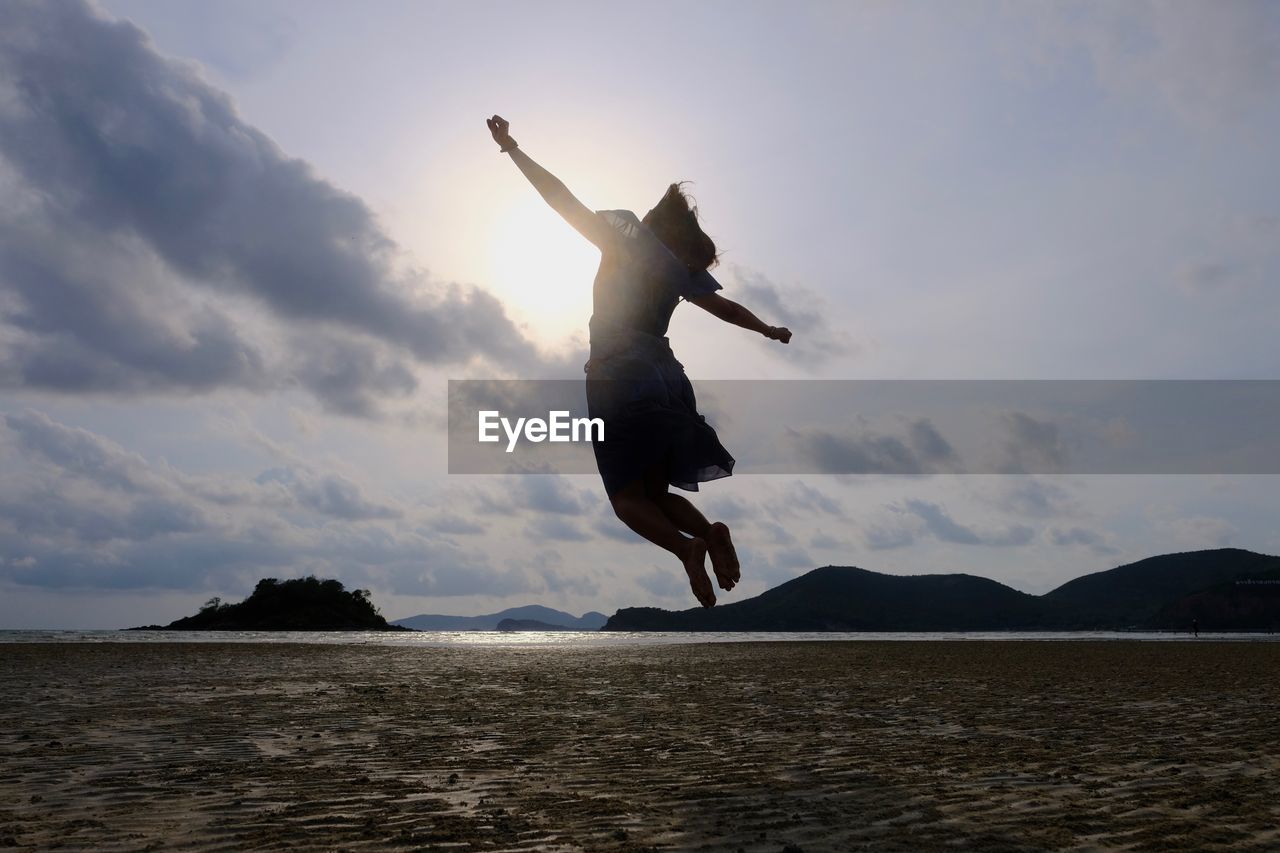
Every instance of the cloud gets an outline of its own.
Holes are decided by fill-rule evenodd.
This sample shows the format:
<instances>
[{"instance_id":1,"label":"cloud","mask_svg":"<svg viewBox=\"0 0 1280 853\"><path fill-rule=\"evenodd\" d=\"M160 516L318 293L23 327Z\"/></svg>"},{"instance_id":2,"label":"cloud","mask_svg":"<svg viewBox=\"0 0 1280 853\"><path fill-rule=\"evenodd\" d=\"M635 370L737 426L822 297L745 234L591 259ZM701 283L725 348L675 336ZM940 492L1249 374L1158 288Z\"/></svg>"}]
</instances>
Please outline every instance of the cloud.
<instances>
[{"instance_id":1,"label":"cloud","mask_svg":"<svg viewBox=\"0 0 1280 853\"><path fill-rule=\"evenodd\" d=\"M192 34L199 59L232 78L247 79L258 75L269 68L293 46L298 34L298 24L281 10L254 0L220 0L215 4L205 7L195 22Z\"/></svg>"},{"instance_id":2,"label":"cloud","mask_svg":"<svg viewBox=\"0 0 1280 853\"><path fill-rule=\"evenodd\" d=\"M810 547L823 550L848 550L850 546L849 542L843 539L834 537L819 530L810 537Z\"/></svg>"},{"instance_id":3,"label":"cloud","mask_svg":"<svg viewBox=\"0 0 1280 853\"><path fill-rule=\"evenodd\" d=\"M992 546L996 547L1025 545L1031 542L1034 536L1034 530L1026 525L1015 524L998 531L979 531L959 523L952 519L940 505L917 499L907 499L904 508L922 520L928 533L940 541L956 544Z\"/></svg>"},{"instance_id":4,"label":"cloud","mask_svg":"<svg viewBox=\"0 0 1280 853\"><path fill-rule=\"evenodd\" d=\"M1091 552L1100 555L1109 555L1119 553L1117 549L1108 544L1104 536L1094 531L1079 527L1064 528L1052 528L1049 533L1050 540L1054 545L1063 546L1081 546L1089 548Z\"/></svg>"},{"instance_id":5,"label":"cloud","mask_svg":"<svg viewBox=\"0 0 1280 853\"><path fill-rule=\"evenodd\" d=\"M535 541L543 541L548 540L580 542L590 540L590 536L571 521L559 516L544 516L531 520L525 529L526 536Z\"/></svg>"},{"instance_id":6,"label":"cloud","mask_svg":"<svg viewBox=\"0 0 1280 853\"><path fill-rule=\"evenodd\" d=\"M260 474L255 481L260 484L274 482L282 483L296 499L299 505L324 515L347 520L389 519L402 517L401 511L394 507L369 501L363 495L357 485L344 477L334 474L318 474L314 472L286 467L271 469Z\"/></svg>"},{"instance_id":7,"label":"cloud","mask_svg":"<svg viewBox=\"0 0 1280 853\"><path fill-rule=\"evenodd\" d=\"M403 396L415 390L412 365L458 364L480 359L515 369L548 364L491 293L475 288L429 281L423 273L403 269L402 256L364 201L331 185L238 115L229 97L209 84L195 67L162 57L134 24L104 18L85 2L16 2L7 4L0 39L0 187L7 201L0 215L0 381L10 387L119 393L205 391L226 386L261 391L299 384L333 411L370 416L379 397Z\"/></svg>"},{"instance_id":8,"label":"cloud","mask_svg":"<svg viewBox=\"0 0 1280 853\"><path fill-rule=\"evenodd\" d=\"M761 274L750 271L736 264L730 264L735 279L730 297L739 301L771 325L788 327L795 337L785 348L771 341L765 352L815 369L833 358L853 353L857 351L846 333L829 323L830 312L823 299L814 291L798 286L780 287Z\"/></svg>"},{"instance_id":9,"label":"cloud","mask_svg":"<svg viewBox=\"0 0 1280 853\"><path fill-rule=\"evenodd\" d=\"M773 555L773 566L779 570L802 568L813 568L816 564L809 554L803 548L793 547L778 549Z\"/></svg>"},{"instance_id":10,"label":"cloud","mask_svg":"<svg viewBox=\"0 0 1280 853\"><path fill-rule=\"evenodd\" d=\"M644 590L659 598L671 600L675 599L681 603L679 609L683 609L690 594L690 588L688 578L677 568L661 568L655 567L635 577L636 583Z\"/></svg>"},{"instance_id":11,"label":"cloud","mask_svg":"<svg viewBox=\"0 0 1280 853\"><path fill-rule=\"evenodd\" d=\"M824 474L929 474L956 470L960 461L953 448L941 435L931 421L922 418L909 423L904 437L876 433L867 431L838 433L820 429L787 429L803 458Z\"/></svg>"},{"instance_id":12,"label":"cloud","mask_svg":"<svg viewBox=\"0 0 1280 853\"><path fill-rule=\"evenodd\" d=\"M574 488L566 479L557 475L525 475L517 478L512 493L519 506L538 512L572 515L580 515L587 511L588 506L595 503L590 495Z\"/></svg>"},{"instance_id":13,"label":"cloud","mask_svg":"<svg viewBox=\"0 0 1280 853\"><path fill-rule=\"evenodd\" d=\"M822 491L796 479L782 493L765 501L764 507L768 514L776 518L791 517L811 517L820 513L840 518L845 517L845 511L839 500Z\"/></svg>"},{"instance_id":14,"label":"cloud","mask_svg":"<svg viewBox=\"0 0 1280 853\"><path fill-rule=\"evenodd\" d=\"M433 512L426 525L429 530L439 533L458 535L475 535L485 533L488 528L484 525L455 513L447 511Z\"/></svg>"},{"instance_id":15,"label":"cloud","mask_svg":"<svg viewBox=\"0 0 1280 853\"><path fill-rule=\"evenodd\" d=\"M1226 519L1201 516L1193 516L1164 521L1158 525L1164 538L1188 549L1230 547L1239 535L1239 529Z\"/></svg>"},{"instance_id":16,"label":"cloud","mask_svg":"<svg viewBox=\"0 0 1280 853\"><path fill-rule=\"evenodd\" d=\"M863 528L862 534L864 543L873 550L887 550L910 546L916 542L917 533L911 526L904 524L872 523Z\"/></svg>"},{"instance_id":17,"label":"cloud","mask_svg":"<svg viewBox=\"0 0 1280 853\"><path fill-rule=\"evenodd\" d=\"M1235 298L1247 295L1263 296L1277 279L1277 266L1280 262L1280 219L1273 215L1250 213L1237 213L1229 215L1202 215L1196 240L1183 247L1184 255L1180 260L1170 259L1173 280L1188 294L1202 298Z\"/></svg>"},{"instance_id":18,"label":"cloud","mask_svg":"<svg viewBox=\"0 0 1280 853\"><path fill-rule=\"evenodd\" d=\"M1000 420L1005 433L1005 439L1002 446L1002 458L997 464L997 472L1007 474L1049 473L1060 472L1066 467L1067 450L1057 425L1051 421L1038 419L1022 412L1001 412Z\"/></svg>"},{"instance_id":19,"label":"cloud","mask_svg":"<svg viewBox=\"0 0 1280 853\"><path fill-rule=\"evenodd\" d=\"M1222 290L1238 281L1242 271L1240 265L1221 261L1210 262L1200 261L1198 262L1185 262L1178 268L1177 277L1185 289L1194 292L1208 292Z\"/></svg>"},{"instance_id":20,"label":"cloud","mask_svg":"<svg viewBox=\"0 0 1280 853\"><path fill-rule=\"evenodd\" d=\"M1225 3L1169 2L1165 0L1134 0L1124 3L1099 2L1009 7L1017 15L1034 15L1037 27L1025 41L1041 61L1062 62L1083 52L1099 84L1117 95L1160 106L1185 123L1208 128L1247 119L1259 108L1275 102L1275 81L1280 78L1280 20L1269 0L1235 0Z\"/></svg>"},{"instance_id":21,"label":"cloud","mask_svg":"<svg viewBox=\"0 0 1280 853\"><path fill-rule=\"evenodd\" d=\"M744 582L762 582L767 588L786 582L803 573L816 567L817 563L803 548L794 546L772 549L761 549L743 545L737 548L740 560L744 568Z\"/></svg>"},{"instance_id":22,"label":"cloud","mask_svg":"<svg viewBox=\"0 0 1280 853\"><path fill-rule=\"evenodd\" d=\"M709 519L727 522L734 522L754 518L757 512L755 507L739 498L729 495L720 495L706 500L703 510Z\"/></svg>"},{"instance_id":23,"label":"cloud","mask_svg":"<svg viewBox=\"0 0 1280 853\"><path fill-rule=\"evenodd\" d=\"M156 485L156 479L143 458L105 440L89 431L60 424L39 411L28 410L18 413L4 415L2 420L22 451L29 454L36 454L65 471L91 480L107 488L128 492L139 492Z\"/></svg>"},{"instance_id":24,"label":"cloud","mask_svg":"<svg viewBox=\"0 0 1280 853\"><path fill-rule=\"evenodd\" d=\"M346 583L414 594L499 596L548 588L542 567L493 567L479 551L461 548L432 529L435 518L368 495L357 483L335 472L320 471L295 461L253 477L229 475L192 475L147 460L103 436L55 421L43 413L29 410L0 416L0 522L0 581L47 588L134 589L231 589L247 587L263 575L294 576L309 573L340 577ZM572 577L554 581L564 588L581 583ZM433 526L450 527L448 519Z\"/></svg>"},{"instance_id":25,"label":"cloud","mask_svg":"<svg viewBox=\"0 0 1280 853\"><path fill-rule=\"evenodd\" d=\"M1080 513L1078 504L1063 487L1029 476L999 477L994 496L986 498L988 502L1005 511L1031 517L1044 518Z\"/></svg>"},{"instance_id":26,"label":"cloud","mask_svg":"<svg viewBox=\"0 0 1280 853\"><path fill-rule=\"evenodd\" d=\"M766 534L768 541L777 545L793 545L796 541L795 537L777 522L771 521L765 521L755 527L753 532L758 532Z\"/></svg>"}]
</instances>

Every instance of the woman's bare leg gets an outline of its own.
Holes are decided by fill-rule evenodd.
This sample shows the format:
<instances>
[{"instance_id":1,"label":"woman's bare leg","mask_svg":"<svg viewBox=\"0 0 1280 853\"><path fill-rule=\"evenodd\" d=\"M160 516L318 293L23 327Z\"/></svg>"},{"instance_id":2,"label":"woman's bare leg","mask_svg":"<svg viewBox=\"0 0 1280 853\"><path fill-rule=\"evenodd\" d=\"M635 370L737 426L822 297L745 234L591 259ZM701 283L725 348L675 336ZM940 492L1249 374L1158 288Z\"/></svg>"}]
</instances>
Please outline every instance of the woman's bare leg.
<instances>
[{"instance_id":1,"label":"woman's bare leg","mask_svg":"<svg viewBox=\"0 0 1280 853\"><path fill-rule=\"evenodd\" d=\"M656 466L645 473L644 481L646 494L655 502L678 529L707 542L717 582L723 590L730 591L740 579L739 564L729 534L729 527L719 522L713 524L686 498L669 492L664 468Z\"/></svg>"},{"instance_id":2,"label":"woman's bare leg","mask_svg":"<svg viewBox=\"0 0 1280 853\"><path fill-rule=\"evenodd\" d=\"M644 485L646 495L658 505L676 527L682 531L698 538L706 538L710 525L704 515L689 501L683 497L669 492L664 467L656 465L645 472Z\"/></svg>"},{"instance_id":3,"label":"woman's bare leg","mask_svg":"<svg viewBox=\"0 0 1280 853\"><path fill-rule=\"evenodd\" d=\"M636 533L677 556L684 566L694 595L705 608L715 604L715 595L705 568L707 541L700 537L686 538L662 510L646 493L643 479L638 479L613 495L611 502L616 515Z\"/></svg>"}]
</instances>

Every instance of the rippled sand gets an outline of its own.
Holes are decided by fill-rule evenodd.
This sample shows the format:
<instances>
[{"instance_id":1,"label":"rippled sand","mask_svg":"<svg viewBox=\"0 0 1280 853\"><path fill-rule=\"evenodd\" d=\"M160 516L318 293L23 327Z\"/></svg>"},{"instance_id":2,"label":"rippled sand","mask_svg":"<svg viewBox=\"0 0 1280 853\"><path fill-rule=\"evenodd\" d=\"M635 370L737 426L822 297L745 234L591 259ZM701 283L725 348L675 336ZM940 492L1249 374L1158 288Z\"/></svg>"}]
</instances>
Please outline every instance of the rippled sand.
<instances>
[{"instance_id":1,"label":"rippled sand","mask_svg":"<svg viewBox=\"0 0 1280 853\"><path fill-rule=\"evenodd\" d=\"M227 645L9 645L0 648L0 847L152 849L334 848L616 850L674 849L753 850L1134 848L1275 849L1280 845L1280 643L947 642L726 644L602 649Z\"/></svg>"}]
</instances>

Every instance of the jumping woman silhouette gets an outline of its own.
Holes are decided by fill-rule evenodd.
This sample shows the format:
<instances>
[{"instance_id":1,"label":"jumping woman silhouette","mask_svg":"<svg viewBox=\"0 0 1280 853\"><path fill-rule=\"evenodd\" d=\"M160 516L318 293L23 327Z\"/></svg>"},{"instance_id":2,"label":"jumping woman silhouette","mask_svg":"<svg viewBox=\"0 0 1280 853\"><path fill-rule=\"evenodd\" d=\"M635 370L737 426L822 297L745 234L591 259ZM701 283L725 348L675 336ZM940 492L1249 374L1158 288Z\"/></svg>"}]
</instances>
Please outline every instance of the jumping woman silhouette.
<instances>
[{"instance_id":1,"label":"jumping woman silhouette","mask_svg":"<svg viewBox=\"0 0 1280 853\"><path fill-rule=\"evenodd\" d=\"M496 114L486 121L493 137L552 208L603 252L593 287L593 313L589 324L590 358L586 365L588 414L605 422L605 440L593 442L597 465L616 516L637 533L681 559L695 597L705 608L715 605L715 595L704 565L709 552L719 587L728 592L740 579L740 568L727 525L709 522L689 500L668 491L669 485L696 492L699 482L730 476L735 462L697 410L693 389L665 336L671 315L682 298L723 320L786 344L792 336L788 329L766 325L746 308L715 293L722 288L707 270L718 262L716 246L699 225L697 213L677 183L671 184L656 206L639 220L631 210L591 210L581 203L562 182L529 158L509 135L509 123Z\"/></svg>"}]
</instances>

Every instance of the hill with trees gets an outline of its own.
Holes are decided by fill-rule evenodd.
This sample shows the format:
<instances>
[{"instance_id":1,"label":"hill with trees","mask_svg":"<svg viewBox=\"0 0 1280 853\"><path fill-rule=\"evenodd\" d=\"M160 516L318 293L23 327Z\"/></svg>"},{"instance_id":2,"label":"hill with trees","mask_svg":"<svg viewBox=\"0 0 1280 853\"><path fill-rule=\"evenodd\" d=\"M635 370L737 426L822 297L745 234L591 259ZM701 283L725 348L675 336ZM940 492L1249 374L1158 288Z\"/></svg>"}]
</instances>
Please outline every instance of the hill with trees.
<instances>
[{"instance_id":1,"label":"hill with trees","mask_svg":"<svg viewBox=\"0 0 1280 853\"><path fill-rule=\"evenodd\" d=\"M368 590L347 591L341 582L332 579L322 580L312 577L282 580L267 578L260 580L249 597L237 604L227 604L214 597L195 614L175 621L166 626L147 626L147 629L178 630L367 630L400 631L408 629L388 624L372 601Z\"/></svg>"},{"instance_id":2,"label":"hill with trees","mask_svg":"<svg viewBox=\"0 0 1280 853\"><path fill-rule=\"evenodd\" d=\"M1280 558L1239 549L1218 549L1158 556L1078 578L1042 596L1029 595L992 580L965 574L896 576L853 567L827 566L812 571L748 600L714 607L672 611L655 608L624 608L609 618L604 630L667 631L931 631L1189 629L1193 622L1203 630L1280 630Z\"/></svg>"}]
</instances>

